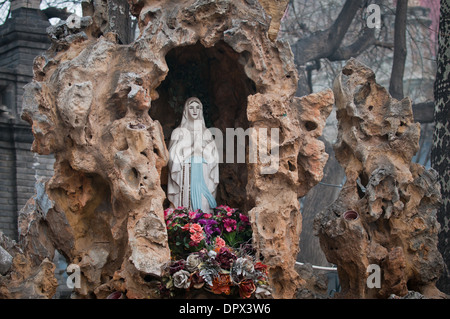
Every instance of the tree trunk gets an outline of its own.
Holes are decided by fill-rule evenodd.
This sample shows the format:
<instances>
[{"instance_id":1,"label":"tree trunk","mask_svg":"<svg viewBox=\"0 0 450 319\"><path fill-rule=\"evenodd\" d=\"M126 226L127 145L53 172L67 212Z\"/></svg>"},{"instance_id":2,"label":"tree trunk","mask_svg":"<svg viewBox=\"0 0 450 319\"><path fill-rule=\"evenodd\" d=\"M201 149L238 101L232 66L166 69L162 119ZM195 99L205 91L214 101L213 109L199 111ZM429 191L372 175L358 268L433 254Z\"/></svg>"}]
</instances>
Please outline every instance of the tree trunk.
<instances>
[{"instance_id":1,"label":"tree trunk","mask_svg":"<svg viewBox=\"0 0 450 319\"><path fill-rule=\"evenodd\" d=\"M449 239L450 199L450 158L449 154L450 144L450 127L449 123L450 113L450 80L449 76L450 70L450 4L448 0L441 0L439 35L439 48L437 60L437 69L436 80L434 89L435 101L435 111L434 115L435 123L435 127L431 157L432 166L438 173L440 179L442 200L442 204L438 212L437 217L441 225L438 247L443 257L446 266L443 274L439 280L437 285L439 289L448 294L450 293L450 276L449 272L450 264L450 243Z\"/></svg>"},{"instance_id":2,"label":"tree trunk","mask_svg":"<svg viewBox=\"0 0 450 319\"><path fill-rule=\"evenodd\" d=\"M389 90L391 95L395 98L399 100L403 99L403 80L405 65L406 58L407 54L406 43L406 30L407 16L408 0L398 0L397 4L395 20L394 43L394 55Z\"/></svg>"},{"instance_id":3,"label":"tree trunk","mask_svg":"<svg viewBox=\"0 0 450 319\"><path fill-rule=\"evenodd\" d=\"M302 215L302 230L300 242L300 251L297 260L303 262L309 263L320 266L330 266L331 264L327 261L326 257L321 248L318 237L314 236L313 227L314 220L317 214L325 209L335 201L339 194L341 188L331 185L337 185L341 184L345 176L345 172L337 160L334 153L333 146L325 139L321 138L325 145L325 151L330 156L324 168L324 176L322 180L324 183L317 184L304 198L303 205L301 209Z\"/></svg>"},{"instance_id":4,"label":"tree trunk","mask_svg":"<svg viewBox=\"0 0 450 319\"><path fill-rule=\"evenodd\" d=\"M133 40L133 31L131 25L130 6L127 0L87 0L82 2L83 16L91 16L97 29L97 36L111 32L116 33L120 44L130 44Z\"/></svg>"},{"instance_id":5,"label":"tree trunk","mask_svg":"<svg viewBox=\"0 0 450 319\"><path fill-rule=\"evenodd\" d=\"M340 13L330 28L326 30L316 32L308 37L302 38L292 45L291 47L298 65L304 65L309 61L313 61L322 58L326 58L334 53L340 46L355 16L362 4L362 0L347 0L344 5Z\"/></svg>"},{"instance_id":6,"label":"tree trunk","mask_svg":"<svg viewBox=\"0 0 450 319\"><path fill-rule=\"evenodd\" d=\"M131 17L129 11L129 6L128 1L124 0L108 0L109 31L117 32L119 40L123 44L127 44L133 42L131 31Z\"/></svg>"}]
</instances>

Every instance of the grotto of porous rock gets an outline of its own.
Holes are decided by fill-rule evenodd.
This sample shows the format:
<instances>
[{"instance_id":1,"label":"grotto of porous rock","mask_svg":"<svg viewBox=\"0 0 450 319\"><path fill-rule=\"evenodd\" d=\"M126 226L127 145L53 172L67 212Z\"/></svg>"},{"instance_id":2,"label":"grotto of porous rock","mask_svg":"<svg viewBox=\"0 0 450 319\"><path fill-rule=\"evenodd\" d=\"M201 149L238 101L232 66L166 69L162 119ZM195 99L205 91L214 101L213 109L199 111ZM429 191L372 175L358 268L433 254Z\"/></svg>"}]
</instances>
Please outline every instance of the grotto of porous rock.
<instances>
[{"instance_id":1,"label":"grotto of porous rock","mask_svg":"<svg viewBox=\"0 0 450 319\"><path fill-rule=\"evenodd\" d=\"M399 101L392 98L386 89L376 83L374 72L356 60L350 59L335 80L334 87L339 125L338 138L335 147L336 157L345 170L346 181L336 201L316 216L314 226L322 248L329 262L336 264L342 289L337 298L387 298L391 296L404 297L418 293L426 298L444 298L448 297L437 289L435 284L443 269L443 259L437 248L439 225L436 218L436 210L440 202L440 190L436 172L411 161L418 149L420 124L414 122L410 98ZM370 277L374 272L379 269L379 287L368 284L375 281Z\"/></svg>"},{"instance_id":2,"label":"grotto of porous rock","mask_svg":"<svg viewBox=\"0 0 450 319\"><path fill-rule=\"evenodd\" d=\"M192 0L174 1L130 0L130 10L137 18L141 35L131 44L121 44L117 35L104 28L102 7L84 7L85 15L76 23L63 21L47 30L53 43L49 50L34 60L34 80L25 87L22 118L31 124L34 137L32 152L55 155L54 175L48 182L36 184L36 193L21 210L18 221L19 239L17 243L0 233L0 298L52 298L56 290L53 259L57 250L69 263L79 266L82 286L74 289L73 298L105 298L116 292L127 298L159 298L158 279L171 259L163 210L168 207L168 147L171 133L179 124L184 101L192 95L203 101L205 125L221 129L279 129L279 156L274 174L263 174L268 164L260 160L255 163L220 163L216 200L240 209L248 215L253 232L253 243L258 256L268 267L269 281L274 298L292 298L305 282L294 269L302 224L299 199L321 180L328 156L319 138L336 99L339 134L335 148L337 158L346 171L346 182L336 202L316 215L315 229L328 260L337 265L342 289L339 298L387 298L392 295L409 296L414 290L426 297L443 297L434 285L444 265L436 246L439 226L435 216L440 194L435 172L410 161L417 149L420 127L413 120L410 99L397 101L375 82L374 72L355 60L350 60L336 79L334 89L296 98L298 77L289 43L276 40L279 23L288 1L224 0ZM372 289L367 286L368 267L375 264L381 268L381 288ZM270 145L267 137L250 133L249 140Z\"/></svg>"},{"instance_id":3,"label":"grotto of porous rock","mask_svg":"<svg viewBox=\"0 0 450 319\"><path fill-rule=\"evenodd\" d=\"M300 197L321 180L327 156L323 143L318 140L334 102L333 92L328 90L300 98L294 97L298 79L289 44L276 40L277 24L288 1L280 1L279 8L268 1L230 0L210 1L202 0L168 1L132 0L130 10L138 19L140 36L130 44L120 44L115 33L103 33L100 14L82 17L79 24L64 21L48 30L53 44L48 51L34 60L34 80L25 87L22 118L31 124L34 137L32 152L55 155L54 175L47 183L38 185L36 194L21 211L19 218L19 243L13 243L2 237L1 245L12 261L0 280L0 296L10 298L52 298L56 288L53 259L56 250L65 257L68 264L79 265L82 286L74 290L73 298L105 298L113 292L121 292L128 298L159 298L155 281L170 258L163 212L166 207L168 140L173 129L177 126L182 104L188 96L198 96L204 104L206 124L218 128L279 128L279 153L278 170L273 174L261 174L266 163L221 163L217 200L248 212L253 231L253 241L259 257L268 265L269 281L275 298L292 298L302 281L294 269L301 229Z\"/></svg>"}]
</instances>

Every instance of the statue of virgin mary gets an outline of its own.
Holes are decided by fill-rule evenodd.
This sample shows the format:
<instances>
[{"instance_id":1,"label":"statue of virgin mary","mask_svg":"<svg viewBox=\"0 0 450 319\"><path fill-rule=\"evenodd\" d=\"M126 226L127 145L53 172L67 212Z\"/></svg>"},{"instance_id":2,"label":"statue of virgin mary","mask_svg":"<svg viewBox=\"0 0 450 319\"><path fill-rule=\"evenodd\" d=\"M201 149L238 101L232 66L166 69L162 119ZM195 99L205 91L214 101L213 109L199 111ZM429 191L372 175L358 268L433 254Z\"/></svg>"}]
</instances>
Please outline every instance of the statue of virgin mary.
<instances>
[{"instance_id":1,"label":"statue of virgin mary","mask_svg":"<svg viewBox=\"0 0 450 319\"><path fill-rule=\"evenodd\" d=\"M181 122L180 126L173 131L169 145L169 158L168 199L175 208L182 206L194 211L200 209L205 212L209 212L217 206L215 198L216 189L219 181L218 156L217 147L210 131L206 128L203 113L203 106L200 100L195 97L190 97L185 103Z\"/></svg>"}]
</instances>

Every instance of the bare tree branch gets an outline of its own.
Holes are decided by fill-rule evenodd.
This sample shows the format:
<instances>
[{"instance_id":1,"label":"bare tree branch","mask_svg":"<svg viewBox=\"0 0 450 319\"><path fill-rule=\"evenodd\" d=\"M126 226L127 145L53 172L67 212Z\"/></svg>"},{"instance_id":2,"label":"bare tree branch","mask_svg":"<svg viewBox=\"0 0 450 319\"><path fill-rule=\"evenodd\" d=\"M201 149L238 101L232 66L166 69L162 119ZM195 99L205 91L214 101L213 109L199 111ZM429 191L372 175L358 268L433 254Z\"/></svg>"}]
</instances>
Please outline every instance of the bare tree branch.
<instances>
[{"instance_id":1,"label":"bare tree branch","mask_svg":"<svg viewBox=\"0 0 450 319\"><path fill-rule=\"evenodd\" d=\"M353 57L357 57L363 52L367 50L368 48L376 43L375 32L374 28L365 28L359 38L349 46L339 48L327 58L331 61L336 61L347 60Z\"/></svg>"},{"instance_id":2,"label":"bare tree branch","mask_svg":"<svg viewBox=\"0 0 450 319\"><path fill-rule=\"evenodd\" d=\"M344 5L337 18L331 27L326 30L318 31L307 37L298 40L292 47L292 49L297 59L296 63L303 66L306 62L328 57L336 51L340 46L344 37L348 30L357 12L361 7L364 1L362 0L347 0Z\"/></svg>"},{"instance_id":3,"label":"bare tree branch","mask_svg":"<svg viewBox=\"0 0 450 319\"><path fill-rule=\"evenodd\" d=\"M375 41L374 45L379 47L388 49L393 50L394 48L394 44L392 43L385 42L379 41Z\"/></svg>"}]
</instances>

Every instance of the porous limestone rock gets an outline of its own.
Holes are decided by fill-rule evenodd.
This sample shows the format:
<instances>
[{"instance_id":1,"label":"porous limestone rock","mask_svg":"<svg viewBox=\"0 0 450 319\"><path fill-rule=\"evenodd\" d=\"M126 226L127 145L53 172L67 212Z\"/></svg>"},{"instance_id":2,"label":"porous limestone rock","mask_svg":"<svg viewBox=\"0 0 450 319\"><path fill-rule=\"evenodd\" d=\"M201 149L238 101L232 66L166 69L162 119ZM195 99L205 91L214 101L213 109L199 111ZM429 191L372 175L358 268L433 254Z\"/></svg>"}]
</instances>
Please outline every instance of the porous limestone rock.
<instances>
[{"instance_id":1,"label":"porous limestone rock","mask_svg":"<svg viewBox=\"0 0 450 319\"><path fill-rule=\"evenodd\" d=\"M268 265L270 283L275 298L293 298L301 280L294 268L301 228L300 205L298 199L320 180L327 157L323 143L318 140L334 101L333 92L329 90L301 98L294 97L298 80L291 50L287 42L273 41L268 38L270 19L258 1L204 0L167 1L131 0L130 10L138 19L140 36L130 45L120 45L115 34L103 32L85 16L83 27L70 28L61 24L52 33L53 45L44 55L35 59L33 82L25 86L23 118L31 124L35 139L31 150L43 154L54 153L56 159L53 178L42 186L37 200L32 199L22 212L19 220L21 245L38 262L52 257L56 248L69 263L79 265L81 272L81 288L75 288L75 296L81 298L105 298L116 290L131 298L158 298L158 289L155 281L170 258L163 212L168 203L166 197L168 151L167 144L173 129L178 126L179 112L187 96L196 96L203 100L207 125L219 128L225 134L225 128L273 128L279 131L279 143L272 145L260 135L251 134L249 138L272 148L279 146L279 155L273 163L277 168L272 174L263 174L268 165L260 159L255 163L221 163L218 203L240 208L249 215L254 235L253 240L260 259Z\"/></svg>"},{"instance_id":2,"label":"porous limestone rock","mask_svg":"<svg viewBox=\"0 0 450 319\"><path fill-rule=\"evenodd\" d=\"M58 283L54 275L55 270L55 266L47 257L36 263L35 264L33 257L25 253L16 242L8 238L0 231L0 299L15 299L19 298L44 299L50 298L55 294Z\"/></svg>"},{"instance_id":3,"label":"porous limestone rock","mask_svg":"<svg viewBox=\"0 0 450 319\"><path fill-rule=\"evenodd\" d=\"M277 1L269 0L259 0L259 1L268 15L271 17L271 20L268 33L268 37L273 41L276 39L280 28L280 24L289 3L289 0L275 0Z\"/></svg>"},{"instance_id":4,"label":"porous limestone rock","mask_svg":"<svg viewBox=\"0 0 450 319\"><path fill-rule=\"evenodd\" d=\"M9 270L12 264L13 257L12 259L12 257L7 250L0 246L0 273L1 275L5 275Z\"/></svg>"},{"instance_id":5,"label":"porous limestone rock","mask_svg":"<svg viewBox=\"0 0 450 319\"><path fill-rule=\"evenodd\" d=\"M373 71L352 58L344 67L335 80L334 87L339 125L338 137L335 147L336 157L345 170L347 179L336 201L316 217L314 227L328 261L337 265L342 290L339 296L346 298L387 298L392 294L403 297L410 290L417 291L427 297L438 297L443 295L434 286L443 268L443 259L437 248L437 234L440 226L436 219L436 210L440 201L440 190L435 170L424 167L411 161L419 146L420 125L414 122L410 98L398 101L390 96L386 89L376 83ZM376 287L375 269L378 265L379 271L380 287Z\"/></svg>"}]
</instances>

